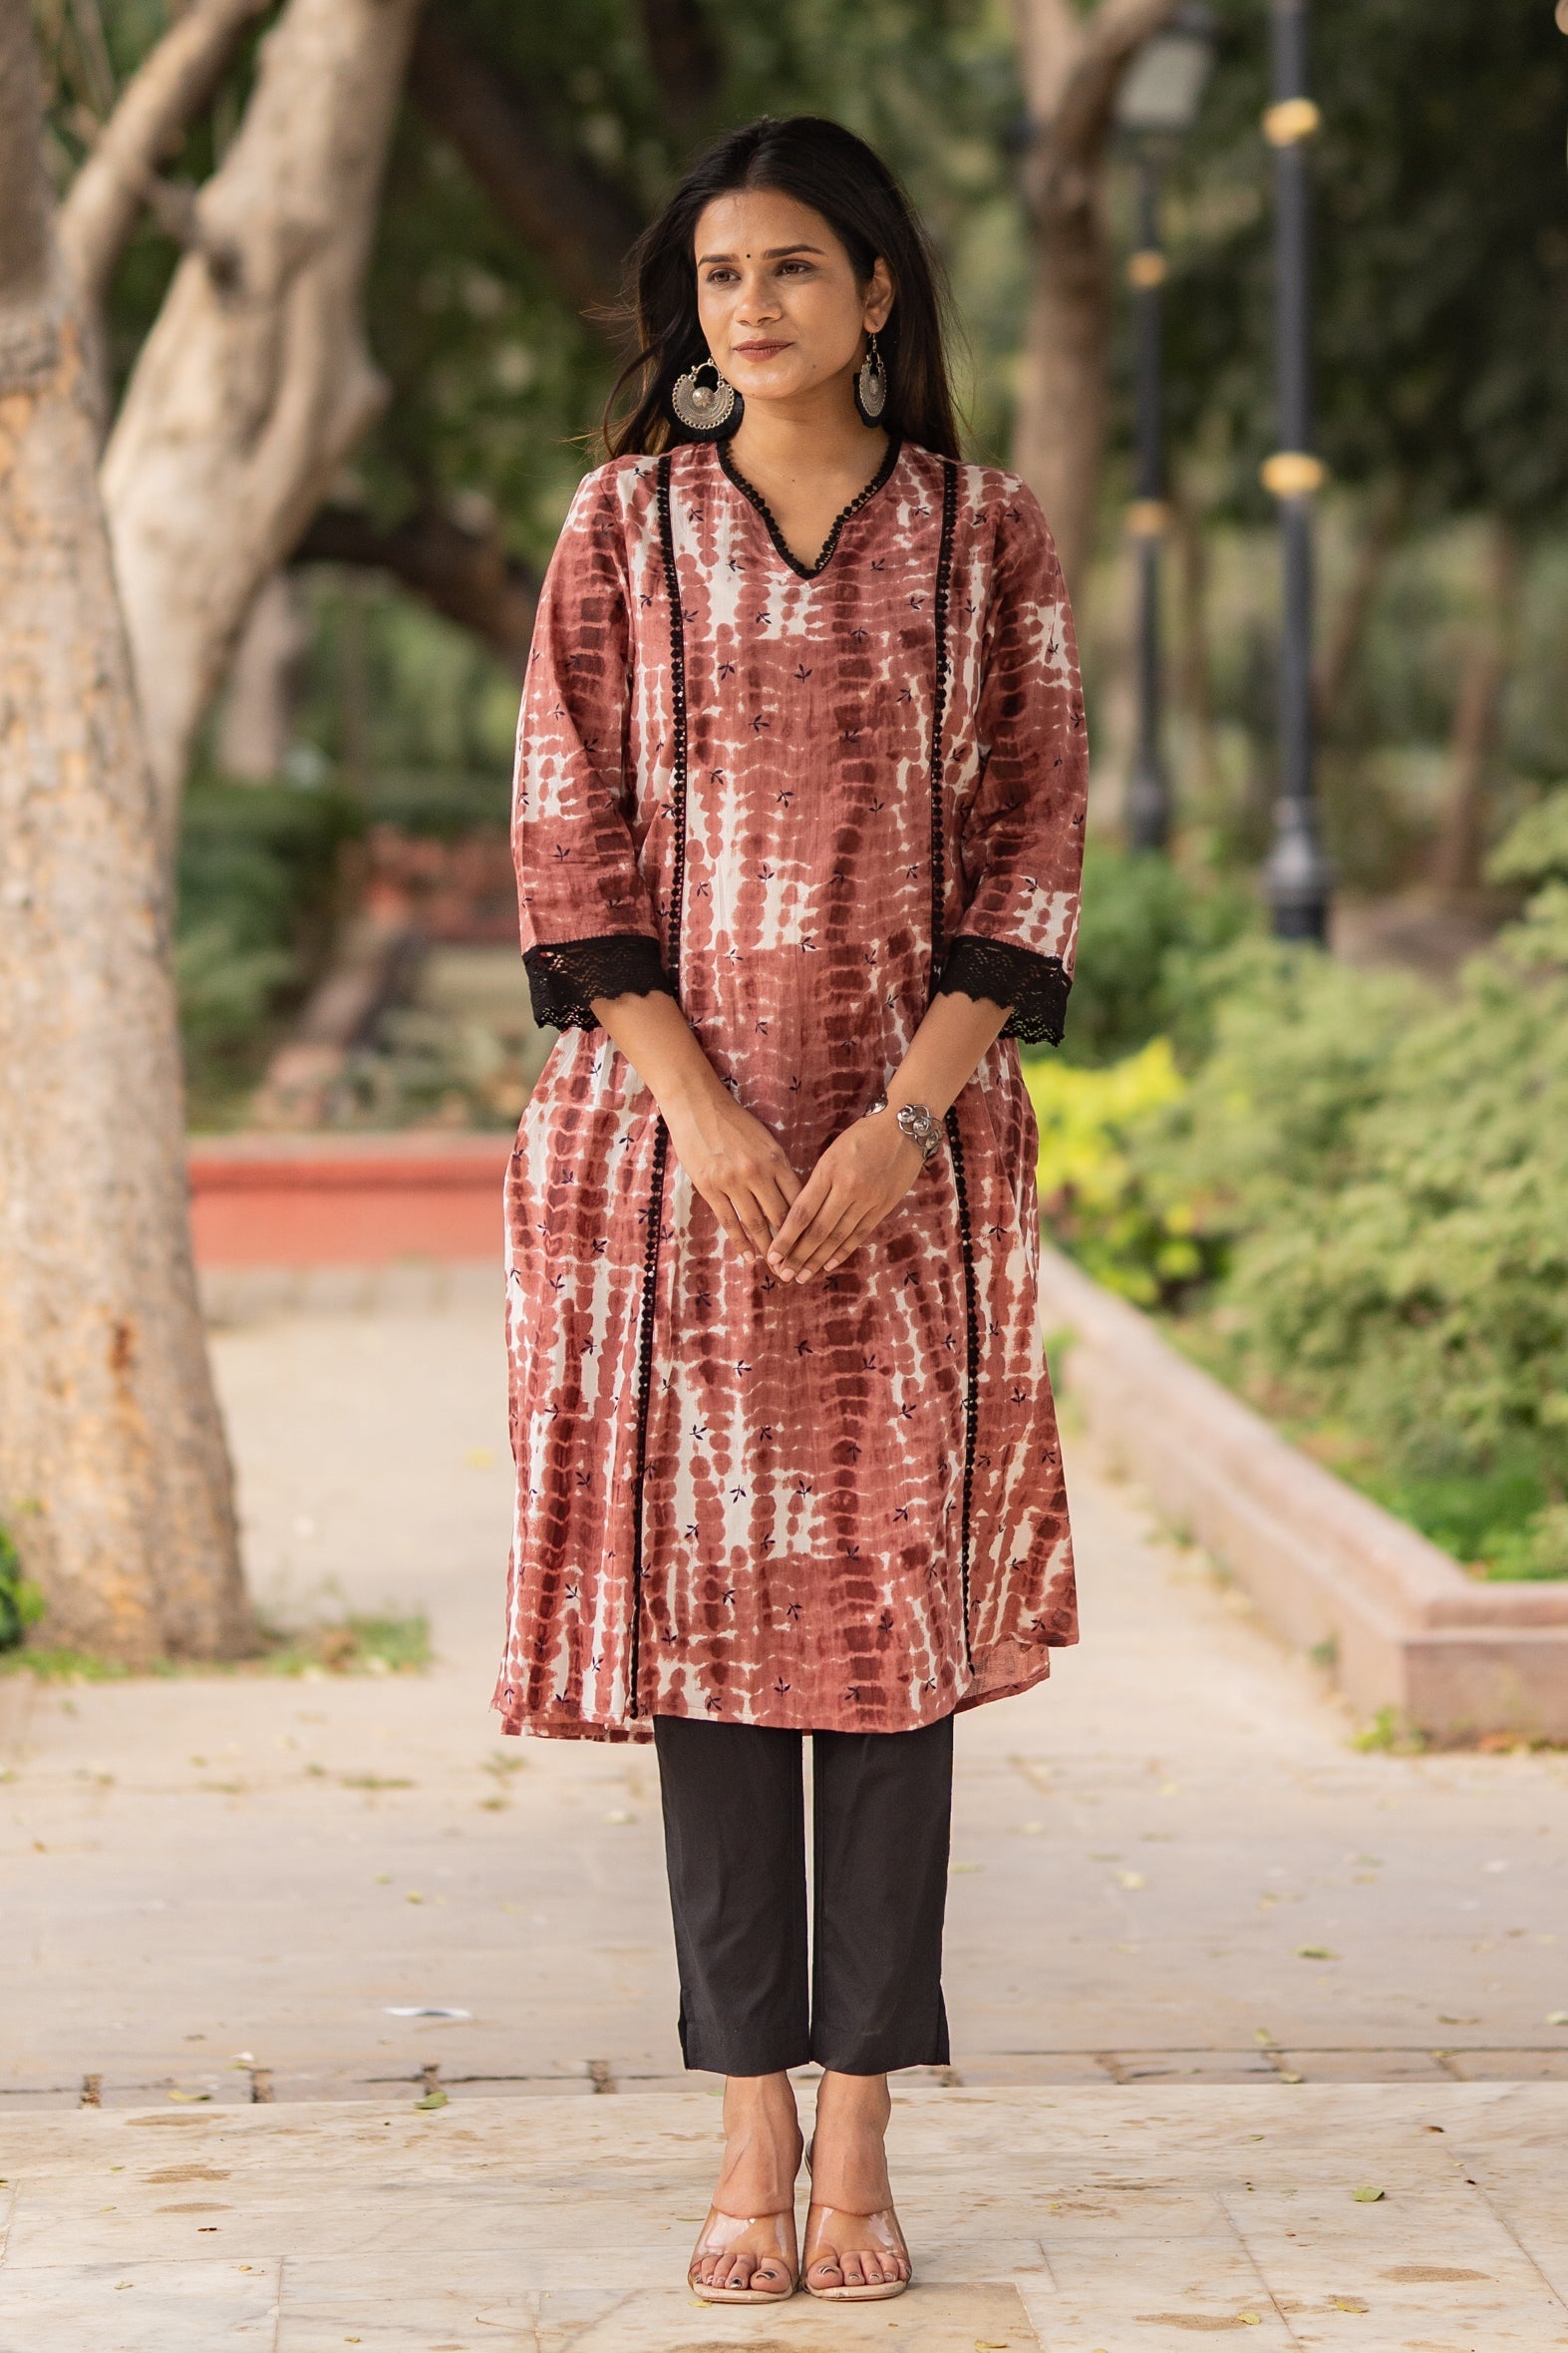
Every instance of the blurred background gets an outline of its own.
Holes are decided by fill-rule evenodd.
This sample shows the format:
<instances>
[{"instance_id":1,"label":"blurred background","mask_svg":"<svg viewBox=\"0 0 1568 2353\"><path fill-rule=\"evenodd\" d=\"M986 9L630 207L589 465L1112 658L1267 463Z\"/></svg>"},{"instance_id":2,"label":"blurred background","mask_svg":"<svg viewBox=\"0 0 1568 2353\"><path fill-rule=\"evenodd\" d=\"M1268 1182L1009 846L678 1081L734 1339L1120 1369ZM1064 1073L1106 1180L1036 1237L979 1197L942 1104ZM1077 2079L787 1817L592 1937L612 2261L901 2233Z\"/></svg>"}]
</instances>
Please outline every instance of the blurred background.
<instances>
[{"instance_id":1,"label":"blurred background","mask_svg":"<svg viewBox=\"0 0 1568 2353\"><path fill-rule=\"evenodd\" d=\"M177 803L177 966L193 1130L507 1132L549 1047L527 1015L505 834L511 737L535 591L627 343L617 304L623 252L707 135L759 112L828 112L871 139L905 178L951 271L971 454L1024 471L1056 521L1080 618L1096 767L1080 972L1064 1053L1031 1060L1050 1230L1310 1449L1489 1577L1568 1575L1568 48L1547 0L1313 0L1306 81L1281 85L1279 11L1258 0L787 0L746 11L686 0L440 0L423 14L392 109L383 182L309 233L346 248L319 299L363 318L376 384L326 483L284 502L237 633L198 660L149 623L136 649L145 705L184 700L159 771ZM124 557L132 471L151 481L180 408L180 268L259 187L258 46L303 11L231 7L102 271L108 499L134 641L140 577ZM165 0L36 0L56 193L68 204L158 47L204 12ZM1281 508L1316 539L1309 642L1317 900L1293 923L1266 873L1302 713L1282 709ZM1311 329L1311 438L1281 424L1282 307ZM1312 264L1278 250L1280 171L1309 182ZM1279 451L1322 461L1296 479L1262 478Z\"/></svg>"}]
</instances>

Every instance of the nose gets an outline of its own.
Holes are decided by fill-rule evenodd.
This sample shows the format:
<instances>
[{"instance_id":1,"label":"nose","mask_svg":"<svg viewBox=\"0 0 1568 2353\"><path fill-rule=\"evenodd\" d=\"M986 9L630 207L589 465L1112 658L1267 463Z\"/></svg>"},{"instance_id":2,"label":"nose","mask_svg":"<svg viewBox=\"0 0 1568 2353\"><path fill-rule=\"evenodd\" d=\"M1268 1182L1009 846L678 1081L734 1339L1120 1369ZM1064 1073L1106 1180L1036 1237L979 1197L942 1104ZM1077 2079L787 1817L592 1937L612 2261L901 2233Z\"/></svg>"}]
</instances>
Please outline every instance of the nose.
<instances>
[{"instance_id":1,"label":"nose","mask_svg":"<svg viewBox=\"0 0 1568 2353\"><path fill-rule=\"evenodd\" d=\"M742 293L736 312L737 324L742 327L751 327L777 320L781 312L776 291L766 272L748 269L743 282Z\"/></svg>"}]
</instances>

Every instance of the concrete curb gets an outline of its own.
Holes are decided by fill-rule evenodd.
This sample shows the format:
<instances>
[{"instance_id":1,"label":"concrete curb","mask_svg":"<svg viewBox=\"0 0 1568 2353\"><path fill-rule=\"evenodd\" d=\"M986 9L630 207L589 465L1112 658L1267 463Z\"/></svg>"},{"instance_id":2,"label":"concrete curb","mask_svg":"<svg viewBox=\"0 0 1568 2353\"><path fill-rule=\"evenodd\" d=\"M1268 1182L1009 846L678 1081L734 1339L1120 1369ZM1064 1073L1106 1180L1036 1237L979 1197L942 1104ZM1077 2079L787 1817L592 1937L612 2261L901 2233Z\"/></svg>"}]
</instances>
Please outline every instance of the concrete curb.
<instances>
[{"instance_id":1,"label":"concrete curb","mask_svg":"<svg viewBox=\"0 0 1568 2353\"><path fill-rule=\"evenodd\" d=\"M1063 1385L1111 1459L1144 1489L1163 1515L1206 1551L1250 1593L1278 1633L1303 1649L1330 1647L1341 1687L1359 1713L1392 1708L1400 1719L1437 1738L1460 1739L1495 1733L1568 1741L1568 1583L1479 1584L1429 1541L1302 1454L1215 1380L1180 1356L1140 1311L1100 1287L1049 1245L1042 1250L1041 1307L1046 1336L1070 1335Z\"/></svg>"}]
</instances>

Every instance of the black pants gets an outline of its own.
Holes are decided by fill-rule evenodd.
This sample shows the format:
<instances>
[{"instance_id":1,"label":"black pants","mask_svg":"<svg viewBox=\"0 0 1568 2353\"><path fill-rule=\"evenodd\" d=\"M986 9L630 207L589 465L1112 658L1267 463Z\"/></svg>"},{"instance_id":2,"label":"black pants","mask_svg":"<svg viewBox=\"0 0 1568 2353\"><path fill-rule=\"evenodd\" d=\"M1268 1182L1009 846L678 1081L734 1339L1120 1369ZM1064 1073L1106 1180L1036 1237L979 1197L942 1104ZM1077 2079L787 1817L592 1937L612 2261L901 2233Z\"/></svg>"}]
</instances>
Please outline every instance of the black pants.
<instances>
[{"instance_id":1,"label":"black pants","mask_svg":"<svg viewBox=\"0 0 1568 2353\"><path fill-rule=\"evenodd\" d=\"M812 1957L808 1976L801 1733L661 1716L655 1726L681 1992L680 2034L687 2068L745 2076L787 2070L812 2059L830 2070L866 2075L949 2059L948 2033L939 1976L950 1841L953 1718L903 1733L812 1733L814 1845Z\"/></svg>"}]
</instances>

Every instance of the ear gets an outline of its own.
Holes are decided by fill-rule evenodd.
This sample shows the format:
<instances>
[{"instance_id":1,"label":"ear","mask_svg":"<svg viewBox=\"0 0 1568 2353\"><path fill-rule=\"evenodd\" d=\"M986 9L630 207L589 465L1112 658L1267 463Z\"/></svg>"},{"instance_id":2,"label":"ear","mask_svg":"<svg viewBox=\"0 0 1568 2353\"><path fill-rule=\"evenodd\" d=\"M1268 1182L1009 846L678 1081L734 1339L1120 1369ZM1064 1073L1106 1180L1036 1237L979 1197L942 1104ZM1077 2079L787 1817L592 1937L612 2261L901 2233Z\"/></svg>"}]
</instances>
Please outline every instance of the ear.
<instances>
[{"instance_id":1,"label":"ear","mask_svg":"<svg viewBox=\"0 0 1568 2353\"><path fill-rule=\"evenodd\" d=\"M885 260L878 255L863 292L863 327L868 334L879 332L885 325L895 297L895 287Z\"/></svg>"}]
</instances>

